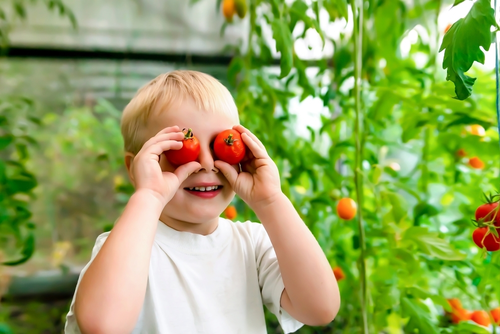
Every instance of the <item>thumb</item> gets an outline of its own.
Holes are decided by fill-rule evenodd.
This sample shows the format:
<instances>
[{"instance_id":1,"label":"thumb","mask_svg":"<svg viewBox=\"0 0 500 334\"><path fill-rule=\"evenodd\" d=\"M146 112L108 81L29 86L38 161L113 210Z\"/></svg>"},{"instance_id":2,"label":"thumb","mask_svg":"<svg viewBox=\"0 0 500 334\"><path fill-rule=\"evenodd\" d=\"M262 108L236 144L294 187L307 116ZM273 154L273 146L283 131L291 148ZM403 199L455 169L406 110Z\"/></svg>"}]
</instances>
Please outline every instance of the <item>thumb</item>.
<instances>
[{"instance_id":1,"label":"thumb","mask_svg":"<svg viewBox=\"0 0 500 334\"><path fill-rule=\"evenodd\" d=\"M179 181L179 183L181 183L187 179L190 175L196 172L202 168L201 164L198 162L194 161L180 166L174 171L174 174L178 177Z\"/></svg>"},{"instance_id":2,"label":"thumb","mask_svg":"<svg viewBox=\"0 0 500 334\"><path fill-rule=\"evenodd\" d=\"M215 167L219 169L228 181L229 183L233 189L235 188L235 184L238 177L238 172L229 164L225 162L220 160L216 160L214 163Z\"/></svg>"}]
</instances>

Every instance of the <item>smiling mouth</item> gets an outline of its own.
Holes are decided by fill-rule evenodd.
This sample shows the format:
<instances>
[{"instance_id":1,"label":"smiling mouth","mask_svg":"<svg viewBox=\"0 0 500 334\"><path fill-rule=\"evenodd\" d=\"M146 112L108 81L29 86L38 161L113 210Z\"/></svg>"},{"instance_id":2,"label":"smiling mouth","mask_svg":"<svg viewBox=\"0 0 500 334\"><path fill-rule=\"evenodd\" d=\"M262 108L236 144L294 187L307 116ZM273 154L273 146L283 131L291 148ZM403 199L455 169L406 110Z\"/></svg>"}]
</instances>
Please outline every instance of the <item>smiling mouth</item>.
<instances>
[{"instance_id":1,"label":"smiling mouth","mask_svg":"<svg viewBox=\"0 0 500 334\"><path fill-rule=\"evenodd\" d=\"M224 187L222 185L218 185L219 186L196 187L187 187L183 189L190 191L203 192L211 192L216 191Z\"/></svg>"}]
</instances>

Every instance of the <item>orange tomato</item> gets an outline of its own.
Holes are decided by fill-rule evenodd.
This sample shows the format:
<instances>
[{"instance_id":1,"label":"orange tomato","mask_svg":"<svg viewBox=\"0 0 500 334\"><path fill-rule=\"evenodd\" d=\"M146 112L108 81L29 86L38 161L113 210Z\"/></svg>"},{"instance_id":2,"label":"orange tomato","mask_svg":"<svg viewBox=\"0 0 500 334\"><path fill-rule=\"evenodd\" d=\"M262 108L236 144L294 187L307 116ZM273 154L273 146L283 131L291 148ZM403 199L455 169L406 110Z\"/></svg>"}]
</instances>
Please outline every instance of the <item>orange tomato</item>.
<instances>
[{"instance_id":1,"label":"orange tomato","mask_svg":"<svg viewBox=\"0 0 500 334\"><path fill-rule=\"evenodd\" d=\"M445 35L452 26L452 24L450 23L445 27L444 31Z\"/></svg>"},{"instance_id":2,"label":"orange tomato","mask_svg":"<svg viewBox=\"0 0 500 334\"><path fill-rule=\"evenodd\" d=\"M338 202L337 207L337 213L340 218L346 220L350 220L354 218L356 214L357 210L357 205L355 201L353 199L349 198L343 198Z\"/></svg>"},{"instance_id":3,"label":"orange tomato","mask_svg":"<svg viewBox=\"0 0 500 334\"><path fill-rule=\"evenodd\" d=\"M489 326L491 324L489 316L487 312L482 310L475 310L477 311L473 311L470 316L470 320L474 321L475 322L480 325L488 327L486 326Z\"/></svg>"},{"instance_id":4,"label":"orange tomato","mask_svg":"<svg viewBox=\"0 0 500 334\"><path fill-rule=\"evenodd\" d=\"M233 0L224 0L222 4L222 10L223 14L226 19L227 22L231 22L236 11L235 5L235 1Z\"/></svg>"},{"instance_id":5,"label":"orange tomato","mask_svg":"<svg viewBox=\"0 0 500 334\"><path fill-rule=\"evenodd\" d=\"M335 266L337 267L333 268L333 272L337 281L339 281L345 278L345 275L341 267Z\"/></svg>"},{"instance_id":6,"label":"orange tomato","mask_svg":"<svg viewBox=\"0 0 500 334\"><path fill-rule=\"evenodd\" d=\"M237 217L237 211L235 207L233 206L229 206L225 209L224 214L228 220L229 219L232 220Z\"/></svg>"},{"instance_id":7,"label":"orange tomato","mask_svg":"<svg viewBox=\"0 0 500 334\"><path fill-rule=\"evenodd\" d=\"M453 310L458 309L463 309L461 302L458 298L452 298L447 300L449 305L450 305Z\"/></svg>"},{"instance_id":8,"label":"orange tomato","mask_svg":"<svg viewBox=\"0 0 500 334\"><path fill-rule=\"evenodd\" d=\"M495 322L495 323L500 325L500 307L498 307L490 311L491 314Z\"/></svg>"},{"instance_id":9,"label":"orange tomato","mask_svg":"<svg viewBox=\"0 0 500 334\"><path fill-rule=\"evenodd\" d=\"M467 321L471 319L471 313L468 311L464 309L456 309L452 311L451 317L452 323L457 324L462 321Z\"/></svg>"},{"instance_id":10,"label":"orange tomato","mask_svg":"<svg viewBox=\"0 0 500 334\"><path fill-rule=\"evenodd\" d=\"M485 165L484 166L484 162L479 158L477 157L473 157L469 159L469 164L472 168L479 169L483 169Z\"/></svg>"},{"instance_id":11,"label":"orange tomato","mask_svg":"<svg viewBox=\"0 0 500 334\"><path fill-rule=\"evenodd\" d=\"M475 124L470 126L470 133L473 135L481 136L481 137L485 135L485 129L480 125Z\"/></svg>"}]
</instances>

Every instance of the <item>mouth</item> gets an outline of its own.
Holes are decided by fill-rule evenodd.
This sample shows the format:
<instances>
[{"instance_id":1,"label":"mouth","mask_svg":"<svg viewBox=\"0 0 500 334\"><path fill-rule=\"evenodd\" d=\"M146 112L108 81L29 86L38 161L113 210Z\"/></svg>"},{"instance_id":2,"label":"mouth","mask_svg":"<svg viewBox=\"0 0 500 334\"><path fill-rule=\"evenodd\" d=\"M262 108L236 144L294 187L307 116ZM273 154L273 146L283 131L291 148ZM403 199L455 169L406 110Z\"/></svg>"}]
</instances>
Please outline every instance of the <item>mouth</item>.
<instances>
[{"instance_id":1,"label":"mouth","mask_svg":"<svg viewBox=\"0 0 500 334\"><path fill-rule=\"evenodd\" d=\"M222 185L214 185L210 186L205 186L187 187L183 189L188 192L191 195L203 198L212 198L218 195L221 191L223 187Z\"/></svg>"}]
</instances>

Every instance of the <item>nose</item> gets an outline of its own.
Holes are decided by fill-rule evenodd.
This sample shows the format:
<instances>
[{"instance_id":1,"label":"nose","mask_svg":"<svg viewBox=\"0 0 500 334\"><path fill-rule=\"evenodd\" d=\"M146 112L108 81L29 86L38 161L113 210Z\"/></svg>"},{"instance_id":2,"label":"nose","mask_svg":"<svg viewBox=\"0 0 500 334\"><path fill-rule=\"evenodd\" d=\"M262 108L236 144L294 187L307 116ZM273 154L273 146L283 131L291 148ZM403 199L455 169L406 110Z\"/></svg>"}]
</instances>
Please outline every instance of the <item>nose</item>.
<instances>
[{"instance_id":1,"label":"nose","mask_svg":"<svg viewBox=\"0 0 500 334\"><path fill-rule=\"evenodd\" d=\"M212 150L209 144L205 145L202 145L200 151L199 157L198 158L198 162L201 164L202 168L198 171L211 171L217 173L220 171L215 167L214 162L214 155Z\"/></svg>"}]
</instances>

